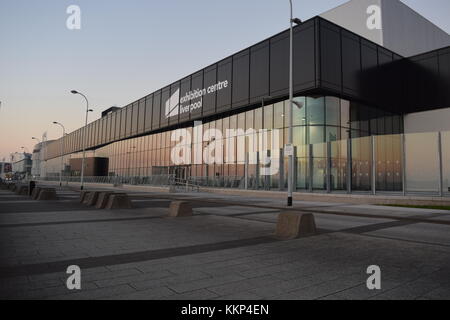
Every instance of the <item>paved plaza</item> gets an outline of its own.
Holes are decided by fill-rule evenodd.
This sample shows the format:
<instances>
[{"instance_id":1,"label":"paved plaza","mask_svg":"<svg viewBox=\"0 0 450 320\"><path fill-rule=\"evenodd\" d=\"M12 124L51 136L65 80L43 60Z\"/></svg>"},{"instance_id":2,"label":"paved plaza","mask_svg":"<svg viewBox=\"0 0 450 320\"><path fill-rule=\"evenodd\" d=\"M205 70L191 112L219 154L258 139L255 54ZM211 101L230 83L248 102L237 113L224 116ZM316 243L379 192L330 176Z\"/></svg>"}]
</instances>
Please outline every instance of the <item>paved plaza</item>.
<instances>
[{"instance_id":1,"label":"paved plaza","mask_svg":"<svg viewBox=\"0 0 450 320\"><path fill-rule=\"evenodd\" d=\"M219 299L223 300L298 299L450 299L450 211L411 209L355 204L320 202L296 202L294 211L314 213L318 231L316 235L285 241L277 240L274 235L278 215L283 209L284 200L202 193L169 193L129 192L134 208L125 210L98 210L79 203L77 191L65 188L57 191L59 199L55 201L34 201L5 190L0 191L0 299ZM167 218L168 208L173 199L190 201L194 209L194 216L185 218ZM66 268L74 264L81 268L81 290L68 290ZM372 265L381 267L381 290L367 289L367 268Z\"/></svg>"}]
</instances>

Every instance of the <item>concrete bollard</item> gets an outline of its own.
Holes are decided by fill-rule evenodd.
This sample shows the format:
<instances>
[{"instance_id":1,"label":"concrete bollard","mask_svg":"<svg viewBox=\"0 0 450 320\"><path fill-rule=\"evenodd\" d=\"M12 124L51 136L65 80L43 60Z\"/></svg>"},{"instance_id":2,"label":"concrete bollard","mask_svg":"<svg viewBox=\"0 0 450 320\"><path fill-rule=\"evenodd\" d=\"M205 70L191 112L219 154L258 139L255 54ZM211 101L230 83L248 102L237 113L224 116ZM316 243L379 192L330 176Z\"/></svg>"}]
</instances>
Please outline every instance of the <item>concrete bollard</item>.
<instances>
[{"instance_id":1,"label":"concrete bollard","mask_svg":"<svg viewBox=\"0 0 450 320\"><path fill-rule=\"evenodd\" d=\"M172 201L169 208L169 217L189 217L193 215L192 207L189 202L181 201Z\"/></svg>"},{"instance_id":2,"label":"concrete bollard","mask_svg":"<svg viewBox=\"0 0 450 320\"><path fill-rule=\"evenodd\" d=\"M275 236L280 239L284 240L288 240L295 239L301 236L312 235L316 233L315 217L311 214L304 214L296 212L291 212L290 211L279 213Z\"/></svg>"},{"instance_id":3,"label":"concrete bollard","mask_svg":"<svg viewBox=\"0 0 450 320\"><path fill-rule=\"evenodd\" d=\"M19 187L18 190L18 194L21 195L28 196L29 192L29 190L28 186L24 185L23 185Z\"/></svg>"},{"instance_id":4,"label":"concrete bollard","mask_svg":"<svg viewBox=\"0 0 450 320\"><path fill-rule=\"evenodd\" d=\"M121 193L113 193L115 194L111 194L108 198L108 201L106 207L104 208L110 210L113 209L131 209L132 205L130 200L127 194Z\"/></svg>"},{"instance_id":5,"label":"concrete bollard","mask_svg":"<svg viewBox=\"0 0 450 320\"><path fill-rule=\"evenodd\" d=\"M21 185L16 185L16 187L14 191L16 194L20 194L21 188L25 185L19 184Z\"/></svg>"},{"instance_id":6,"label":"concrete bollard","mask_svg":"<svg viewBox=\"0 0 450 320\"><path fill-rule=\"evenodd\" d=\"M92 191L86 196L84 201L83 203L89 206L95 206L97 202L100 192L98 191Z\"/></svg>"},{"instance_id":7,"label":"concrete bollard","mask_svg":"<svg viewBox=\"0 0 450 320\"><path fill-rule=\"evenodd\" d=\"M38 197L40 192L42 189L42 187L35 187L33 190L32 195L31 193L31 197L33 200L37 200Z\"/></svg>"},{"instance_id":8,"label":"concrete bollard","mask_svg":"<svg viewBox=\"0 0 450 320\"><path fill-rule=\"evenodd\" d=\"M83 202L85 201L87 196L89 195L90 191L81 191L80 194L79 202L81 203L85 203Z\"/></svg>"},{"instance_id":9,"label":"concrete bollard","mask_svg":"<svg viewBox=\"0 0 450 320\"><path fill-rule=\"evenodd\" d=\"M53 200L57 200L56 190L53 188L42 188L37 198L38 201L44 201Z\"/></svg>"},{"instance_id":10,"label":"concrete bollard","mask_svg":"<svg viewBox=\"0 0 450 320\"><path fill-rule=\"evenodd\" d=\"M100 193L97 200L96 207L98 209L105 209L108 203L109 199L109 197L115 192L100 192Z\"/></svg>"}]
</instances>

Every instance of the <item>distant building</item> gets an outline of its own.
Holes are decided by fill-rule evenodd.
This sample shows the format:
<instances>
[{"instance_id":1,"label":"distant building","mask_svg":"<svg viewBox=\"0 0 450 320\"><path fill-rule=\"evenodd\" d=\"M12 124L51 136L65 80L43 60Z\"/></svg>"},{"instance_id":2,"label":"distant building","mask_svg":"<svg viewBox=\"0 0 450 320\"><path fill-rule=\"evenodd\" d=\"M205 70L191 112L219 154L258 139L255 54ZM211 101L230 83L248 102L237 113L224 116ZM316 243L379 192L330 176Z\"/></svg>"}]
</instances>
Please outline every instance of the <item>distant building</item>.
<instances>
[{"instance_id":1,"label":"distant building","mask_svg":"<svg viewBox=\"0 0 450 320\"><path fill-rule=\"evenodd\" d=\"M11 155L12 171L14 178L18 179L22 179L30 175L31 175L32 161L32 154L28 153L12 153Z\"/></svg>"},{"instance_id":2,"label":"distant building","mask_svg":"<svg viewBox=\"0 0 450 320\"><path fill-rule=\"evenodd\" d=\"M46 163L42 160L45 159L45 153L46 149L45 147L50 143L54 141L52 140L50 141L46 141L39 143L34 146L32 157L31 156L32 162L31 175L34 177L40 177L45 176Z\"/></svg>"},{"instance_id":3,"label":"distant building","mask_svg":"<svg viewBox=\"0 0 450 320\"><path fill-rule=\"evenodd\" d=\"M0 179L4 180L12 177L12 164L9 162L0 162Z\"/></svg>"}]
</instances>

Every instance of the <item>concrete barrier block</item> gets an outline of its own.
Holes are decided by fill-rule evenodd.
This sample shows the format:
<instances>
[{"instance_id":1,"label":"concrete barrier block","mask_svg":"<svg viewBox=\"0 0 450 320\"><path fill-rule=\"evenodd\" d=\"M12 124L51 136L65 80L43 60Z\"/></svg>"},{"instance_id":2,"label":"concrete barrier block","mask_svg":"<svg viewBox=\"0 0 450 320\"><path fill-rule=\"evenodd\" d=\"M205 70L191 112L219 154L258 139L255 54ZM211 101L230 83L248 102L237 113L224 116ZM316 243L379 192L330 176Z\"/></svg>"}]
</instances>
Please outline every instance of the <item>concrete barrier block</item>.
<instances>
[{"instance_id":1,"label":"concrete barrier block","mask_svg":"<svg viewBox=\"0 0 450 320\"><path fill-rule=\"evenodd\" d=\"M80 194L79 202L81 203L85 203L83 202L85 201L87 196L90 192L91 191L81 191Z\"/></svg>"},{"instance_id":2,"label":"concrete barrier block","mask_svg":"<svg viewBox=\"0 0 450 320\"><path fill-rule=\"evenodd\" d=\"M169 217L189 217L193 215L192 208L191 204L189 202L181 201L172 201L169 208Z\"/></svg>"},{"instance_id":3,"label":"concrete barrier block","mask_svg":"<svg viewBox=\"0 0 450 320\"><path fill-rule=\"evenodd\" d=\"M14 188L14 192L17 194L20 194L21 188L21 187L25 185L16 185L15 190Z\"/></svg>"},{"instance_id":4,"label":"concrete barrier block","mask_svg":"<svg viewBox=\"0 0 450 320\"><path fill-rule=\"evenodd\" d=\"M42 188L40 187L35 187L33 190L32 195L31 193L31 197L33 200L37 200L37 199Z\"/></svg>"},{"instance_id":5,"label":"concrete barrier block","mask_svg":"<svg viewBox=\"0 0 450 320\"><path fill-rule=\"evenodd\" d=\"M295 212L291 212L283 212L279 214L277 223L275 236L280 239L284 240L288 240L295 239L301 236L306 236L316 234L317 230L316 229L315 219L312 214Z\"/></svg>"},{"instance_id":6,"label":"concrete barrier block","mask_svg":"<svg viewBox=\"0 0 450 320\"><path fill-rule=\"evenodd\" d=\"M100 193L97 200L96 207L98 209L105 209L108 203L109 199L109 197L115 192L100 192Z\"/></svg>"},{"instance_id":7,"label":"concrete barrier block","mask_svg":"<svg viewBox=\"0 0 450 320\"><path fill-rule=\"evenodd\" d=\"M53 188L43 188L39 193L37 200L40 201L57 200L56 190Z\"/></svg>"},{"instance_id":8,"label":"concrete barrier block","mask_svg":"<svg viewBox=\"0 0 450 320\"><path fill-rule=\"evenodd\" d=\"M89 206L95 206L97 202L100 192L98 191L91 191L86 197L84 202L83 203Z\"/></svg>"},{"instance_id":9,"label":"concrete barrier block","mask_svg":"<svg viewBox=\"0 0 450 320\"><path fill-rule=\"evenodd\" d=\"M132 205L130 200L127 194L121 193L113 193L115 194L111 194L108 198L108 201L106 207L104 208L110 210L113 209L131 209Z\"/></svg>"},{"instance_id":10,"label":"concrete barrier block","mask_svg":"<svg viewBox=\"0 0 450 320\"><path fill-rule=\"evenodd\" d=\"M21 186L17 189L19 190L18 193L20 195L28 196L29 189L28 186L24 185L26 186Z\"/></svg>"}]
</instances>

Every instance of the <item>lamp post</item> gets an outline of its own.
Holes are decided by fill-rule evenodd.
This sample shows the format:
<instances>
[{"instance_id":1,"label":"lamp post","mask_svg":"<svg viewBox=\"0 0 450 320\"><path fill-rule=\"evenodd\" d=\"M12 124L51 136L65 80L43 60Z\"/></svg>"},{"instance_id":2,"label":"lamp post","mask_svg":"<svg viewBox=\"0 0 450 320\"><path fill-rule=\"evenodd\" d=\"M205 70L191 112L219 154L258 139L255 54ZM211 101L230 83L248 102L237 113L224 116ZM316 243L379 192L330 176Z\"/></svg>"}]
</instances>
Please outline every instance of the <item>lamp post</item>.
<instances>
[{"instance_id":1,"label":"lamp post","mask_svg":"<svg viewBox=\"0 0 450 320\"><path fill-rule=\"evenodd\" d=\"M288 142L290 149L288 161L288 194L287 205L292 207L293 203L293 173L294 169L293 138L293 30L294 24L301 24L301 20L293 17L293 9L292 0L289 0L290 6L290 34L289 73L289 121L288 138Z\"/></svg>"},{"instance_id":2,"label":"lamp post","mask_svg":"<svg viewBox=\"0 0 450 320\"><path fill-rule=\"evenodd\" d=\"M61 141L61 160L60 177L60 187L62 187L62 175L64 164L64 141L66 134L65 127L61 123L54 121L53 124L58 125L62 128L63 132L62 138Z\"/></svg>"},{"instance_id":3,"label":"lamp post","mask_svg":"<svg viewBox=\"0 0 450 320\"><path fill-rule=\"evenodd\" d=\"M88 119L88 113L94 111L91 109L89 109L89 102L86 96L83 94L75 90L72 90L71 93L80 95L85 99L86 103L86 108L85 125L82 131L82 140L81 138L82 143L82 147L83 153L81 169L81 190L85 189L84 188L84 180L85 160L85 147L86 149L85 142L85 138L86 134L85 133L87 125Z\"/></svg>"}]
</instances>

